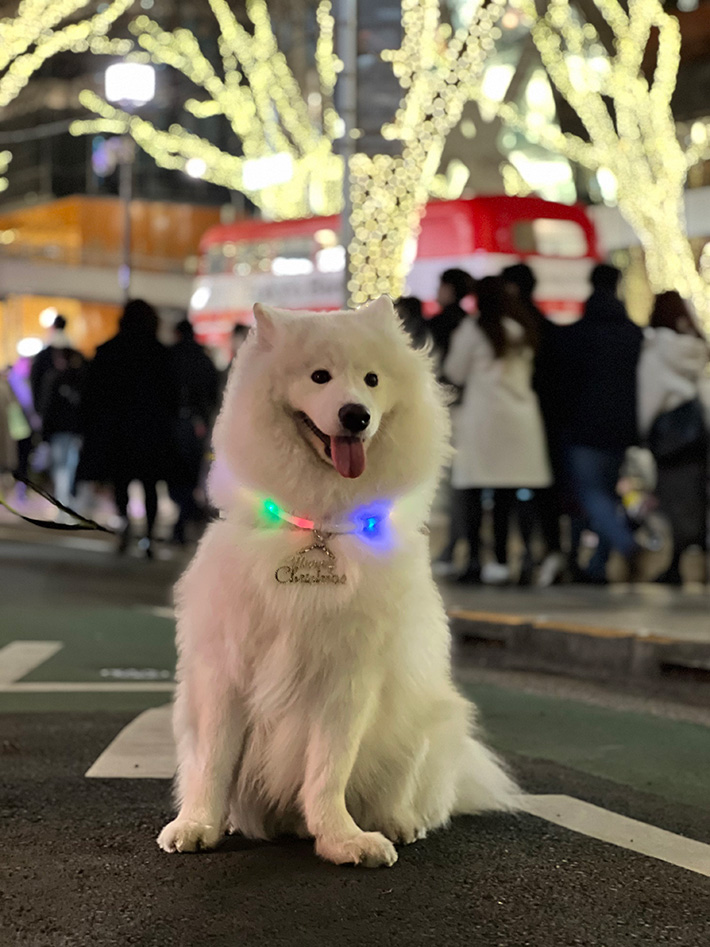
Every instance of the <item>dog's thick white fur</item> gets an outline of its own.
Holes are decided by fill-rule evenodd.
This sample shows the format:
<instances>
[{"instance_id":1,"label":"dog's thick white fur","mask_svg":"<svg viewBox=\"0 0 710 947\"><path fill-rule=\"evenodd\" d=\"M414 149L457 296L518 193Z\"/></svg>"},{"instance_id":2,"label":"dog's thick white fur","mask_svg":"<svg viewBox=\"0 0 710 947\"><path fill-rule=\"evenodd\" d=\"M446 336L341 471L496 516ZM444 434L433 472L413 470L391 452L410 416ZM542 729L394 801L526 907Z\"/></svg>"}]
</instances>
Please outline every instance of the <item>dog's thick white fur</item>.
<instances>
[{"instance_id":1,"label":"dog's thick white fur","mask_svg":"<svg viewBox=\"0 0 710 947\"><path fill-rule=\"evenodd\" d=\"M477 739L474 708L453 687L450 671L450 637L442 602L431 577L425 525L441 467L449 453L447 412L427 355L412 349L387 297L349 313L291 313L255 306L257 323L237 356L214 435L216 460L211 485L224 517L210 526L177 589L179 667L174 722L179 764L177 782L179 815L163 829L157 841L164 850L185 852L216 847L226 830L261 839L287 832L314 838L318 855L337 864L391 865L398 859L393 843L410 843L449 821L451 815L513 808L517 788L495 756ZM276 582L275 570L313 541L313 534L280 521L265 523L259 506L262 498L273 499L284 511L319 522L340 521L356 508L391 502L393 511L378 542L359 535L331 535L328 541L340 583ZM365 407L371 418L362 435L345 441L345 475L337 471L326 441L344 433L339 409L352 404ZM347 473L349 445L367 458L365 468Z\"/></svg>"}]
</instances>

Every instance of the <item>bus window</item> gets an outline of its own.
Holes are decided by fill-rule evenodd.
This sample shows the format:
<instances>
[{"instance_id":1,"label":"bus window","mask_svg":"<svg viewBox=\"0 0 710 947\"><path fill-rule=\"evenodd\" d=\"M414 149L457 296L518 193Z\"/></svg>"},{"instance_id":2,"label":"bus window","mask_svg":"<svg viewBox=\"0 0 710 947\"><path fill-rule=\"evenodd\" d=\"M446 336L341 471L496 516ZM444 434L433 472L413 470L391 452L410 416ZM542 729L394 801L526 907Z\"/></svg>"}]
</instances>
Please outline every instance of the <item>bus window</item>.
<instances>
[{"instance_id":1,"label":"bus window","mask_svg":"<svg viewBox=\"0 0 710 947\"><path fill-rule=\"evenodd\" d=\"M583 257L588 253L587 240L584 230L576 221L547 218L515 221L512 229L515 250L520 253L533 254L545 256L577 258Z\"/></svg>"},{"instance_id":2,"label":"bus window","mask_svg":"<svg viewBox=\"0 0 710 947\"><path fill-rule=\"evenodd\" d=\"M207 251L205 263L205 272L210 275L219 274L227 271L227 267L224 256L222 244L213 244Z\"/></svg>"},{"instance_id":3,"label":"bus window","mask_svg":"<svg viewBox=\"0 0 710 947\"><path fill-rule=\"evenodd\" d=\"M283 238L277 238L273 240L270 247L272 255L270 263L270 271L276 276L291 276L308 275L312 273L314 269L313 259L314 243L310 236L290 236Z\"/></svg>"}]
</instances>

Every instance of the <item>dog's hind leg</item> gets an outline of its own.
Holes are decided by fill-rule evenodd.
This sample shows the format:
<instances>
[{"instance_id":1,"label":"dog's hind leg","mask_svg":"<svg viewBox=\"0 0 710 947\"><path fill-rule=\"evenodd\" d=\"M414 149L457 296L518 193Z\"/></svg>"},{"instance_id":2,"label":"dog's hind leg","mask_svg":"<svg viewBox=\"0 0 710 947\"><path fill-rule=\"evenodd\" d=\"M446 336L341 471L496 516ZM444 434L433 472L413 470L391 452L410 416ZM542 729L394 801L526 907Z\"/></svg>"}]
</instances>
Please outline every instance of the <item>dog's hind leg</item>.
<instances>
[{"instance_id":1,"label":"dog's hind leg","mask_svg":"<svg viewBox=\"0 0 710 947\"><path fill-rule=\"evenodd\" d=\"M193 667L179 684L174 713L174 721L178 754L177 794L180 804L179 815L162 830L158 838L158 845L166 852L189 852L215 847L224 834L230 793L244 740L246 717L240 698L231 686L204 667Z\"/></svg>"},{"instance_id":2,"label":"dog's hind leg","mask_svg":"<svg viewBox=\"0 0 710 947\"><path fill-rule=\"evenodd\" d=\"M420 822L429 830L446 824L453 815L491 810L507 810L515 808L515 798L519 790L494 753L472 736L472 706L458 694L440 701L432 707L430 726L426 730L427 751L418 776L418 788L414 798L414 810Z\"/></svg>"}]
</instances>

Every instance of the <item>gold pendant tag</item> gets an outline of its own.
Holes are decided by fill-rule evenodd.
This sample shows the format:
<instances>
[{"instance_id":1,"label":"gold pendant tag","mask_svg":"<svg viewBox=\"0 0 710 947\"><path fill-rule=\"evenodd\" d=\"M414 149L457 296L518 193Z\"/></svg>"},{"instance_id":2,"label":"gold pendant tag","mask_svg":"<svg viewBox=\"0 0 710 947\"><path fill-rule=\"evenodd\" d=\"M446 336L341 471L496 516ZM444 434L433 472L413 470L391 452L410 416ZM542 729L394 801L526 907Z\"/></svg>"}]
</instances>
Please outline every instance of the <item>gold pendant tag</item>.
<instances>
[{"instance_id":1,"label":"gold pendant tag","mask_svg":"<svg viewBox=\"0 0 710 947\"><path fill-rule=\"evenodd\" d=\"M328 537L313 529L314 542L279 566L275 573L275 579L280 584L327 584L334 585L346 583L346 576L336 574L336 557L325 541Z\"/></svg>"}]
</instances>

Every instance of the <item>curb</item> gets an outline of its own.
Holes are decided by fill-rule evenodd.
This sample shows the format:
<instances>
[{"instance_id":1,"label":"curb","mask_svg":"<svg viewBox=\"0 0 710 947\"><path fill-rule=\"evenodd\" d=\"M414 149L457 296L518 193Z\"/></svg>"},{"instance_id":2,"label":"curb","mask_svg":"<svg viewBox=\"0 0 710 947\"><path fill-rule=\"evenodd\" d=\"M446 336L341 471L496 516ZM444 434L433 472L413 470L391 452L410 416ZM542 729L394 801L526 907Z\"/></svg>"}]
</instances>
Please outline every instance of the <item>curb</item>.
<instances>
[{"instance_id":1,"label":"curb","mask_svg":"<svg viewBox=\"0 0 710 947\"><path fill-rule=\"evenodd\" d=\"M473 611L451 607L448 611L452 633L455 639L466 646L466 652L479 666L570 674L596 680L623 679L642 680L685 679L710 685L710 643L673 639L651 634L644 635L625 629L533 619L525 616Z\"/></svg>"}]
</instances>

